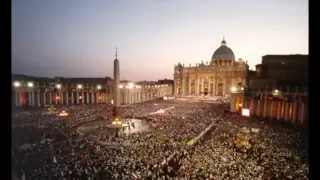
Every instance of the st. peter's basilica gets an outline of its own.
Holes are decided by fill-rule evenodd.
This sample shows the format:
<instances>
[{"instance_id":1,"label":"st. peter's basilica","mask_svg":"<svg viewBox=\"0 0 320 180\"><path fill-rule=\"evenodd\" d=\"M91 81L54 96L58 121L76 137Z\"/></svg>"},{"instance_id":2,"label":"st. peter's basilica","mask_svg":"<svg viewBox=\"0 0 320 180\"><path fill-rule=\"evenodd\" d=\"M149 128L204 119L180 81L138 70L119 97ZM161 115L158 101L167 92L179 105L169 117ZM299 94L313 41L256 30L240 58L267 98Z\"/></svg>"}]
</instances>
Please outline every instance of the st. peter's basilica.
<instances>
[{"instance_id":1,"label":"st. peter's basilica","mask_svg":"<svg viewBox=\"0 0 320 180\"><path fill-rule=\"evenodd\" d=\"M194 66L189 65L189 68L183 64L179 63L174 68L174 93L182 95L198 95L200 94L222 96L229 94L231 87L235 87L242 86L246 85L246 78L249 68L248 64L241 59L237 61L235 60L235 56L232 50L228 47L226 42L224 38L222 39L221 45L213 54L210 62L205 63L202 61Z\"/></svg>"}]
</instances>

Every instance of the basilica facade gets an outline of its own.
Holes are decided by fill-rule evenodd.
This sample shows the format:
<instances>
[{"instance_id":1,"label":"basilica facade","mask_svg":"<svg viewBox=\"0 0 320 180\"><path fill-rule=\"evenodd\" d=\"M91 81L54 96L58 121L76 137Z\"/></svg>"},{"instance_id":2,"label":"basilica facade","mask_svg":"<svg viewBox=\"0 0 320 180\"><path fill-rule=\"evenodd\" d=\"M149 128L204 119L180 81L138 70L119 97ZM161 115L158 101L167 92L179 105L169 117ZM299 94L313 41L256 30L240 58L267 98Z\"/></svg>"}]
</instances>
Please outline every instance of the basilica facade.
<instances>
[{"instance_id":1,"label":"basilica facade","mask_svg":"<svg viewBox=\"0 0 320 180\"><path fill-rule=\"evenodd\" d=\"M226 42L224 38L223 39L220 46L213 54L210 62L205 63L202 61L194 66L193 67L190 63L188 67L183 64L179 63L174 66L174 93L177 95L202 95L200 94L219 96L224 96L230 93L231 87L237 87L246 85L248 70L249 72L249 67L247 63L240 59L236 61L235 56L232 50L228 47Z\"/></svg>"}]
</instances>

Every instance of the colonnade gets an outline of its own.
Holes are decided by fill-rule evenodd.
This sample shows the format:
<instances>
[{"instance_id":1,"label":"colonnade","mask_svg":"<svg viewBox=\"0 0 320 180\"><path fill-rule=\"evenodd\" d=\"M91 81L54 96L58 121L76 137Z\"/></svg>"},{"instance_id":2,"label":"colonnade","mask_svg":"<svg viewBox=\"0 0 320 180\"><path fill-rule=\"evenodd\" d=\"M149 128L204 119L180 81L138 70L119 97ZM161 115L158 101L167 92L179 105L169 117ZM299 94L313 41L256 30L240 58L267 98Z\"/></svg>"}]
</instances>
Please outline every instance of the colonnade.
<instances>
[{"instance_id":1,"label":"colonnade","mask_svg":"<svg viewBox=\"0 0 320 180\"><path fill-rule=\"evenodd\" d=\"M295 124L306 124L308 117L308 105L307 98L302 98L302 101L300 97L295 100L291 100L268 98L266 97L262 99L252 98L244 100L244 98L237 96L233 96L230 101L231 111L238 111L242 108L250 109L250 116L254 116L262 118L271 120L286 121L291 122Z\"/></svg>"},{"instance_id":2,"label":"colonnade","mask_svg":"<svg viewBox=\"0 0 320 180\"><path fill-rule=\"evenodd\" d=\"M21 91L17 91L14 95L14 102L15 106L41 106L48 105L69 104L93 104L110 102L112 100L106 97L108 97L108 93L102 92L104 93L96 92L78 92L80 91L74 92L65 92L61 91L57 92L46 92L26 91L28 92Z\"/></svg>"},{"instance_id":3,"label":"colonnade","mask_svg":"<svg viewBox=\"0 0 320 180\"><path fill-rule=\"evenodd\" d=\"M112 94L105 92L96 92L86 91L75 89L73 91L64 89L54 92L42 92L32 89L16 89L13 94L13 104L18 107L21 106L34 106L32 107L48 105L71 104L91 104L108 103L112 103ZM172 86L170 87L155 88L127 89L121 89L120 94L120 100L121 104L130 104L153 100L161 98L172 95Z\"/></svg>"}]
</instances>

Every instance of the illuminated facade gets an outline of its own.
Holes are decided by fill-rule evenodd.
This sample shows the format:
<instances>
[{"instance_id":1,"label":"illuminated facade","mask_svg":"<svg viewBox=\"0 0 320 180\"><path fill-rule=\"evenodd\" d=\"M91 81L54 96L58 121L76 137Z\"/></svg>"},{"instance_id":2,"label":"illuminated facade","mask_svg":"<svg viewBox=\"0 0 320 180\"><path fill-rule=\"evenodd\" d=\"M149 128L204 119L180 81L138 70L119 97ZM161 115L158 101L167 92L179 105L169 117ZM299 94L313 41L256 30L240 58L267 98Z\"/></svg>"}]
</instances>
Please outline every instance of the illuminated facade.
<instances>
[{"instance_id":1,"label":"illuminated facade","mask_svg":"<svg viewBox=\"0 0 320 180\"><path fill-rule=\"evenodd\" d=\"M12 104L17 107L22 106L41 106L48 105L71 104L89 104L112 103L112 85L113 80L109 77L101 78L64 78L60 77L52 78L35 77L23 75L12 75ZM129 104L161 98L172 95L173 86L170 84L145 82L136 84L127 82L129 83L121 83L120 88L120 93L121 95L120 100L121 104Z\"/></svg>"},{"instance_id":2,"label":"illuminated facade","mask_svg":"<svg viewBox=\"0 0 320 180\"><path fill-rule=\"evenodd\" d=\"M191 64L187 67L178 63L174 68L174 94L185 95L195 95L206 94L219 96L223 96L230 93L230 87L241 85L240 86L246 85L247 76L248 70L248 64L242 60L235 61L235 57L233 52L227 45L225 40L223 39L220 46L214 53L211 59L210 63L206 62L197 63L196 66L191 66Z\"/></svg>"}]
</instances>

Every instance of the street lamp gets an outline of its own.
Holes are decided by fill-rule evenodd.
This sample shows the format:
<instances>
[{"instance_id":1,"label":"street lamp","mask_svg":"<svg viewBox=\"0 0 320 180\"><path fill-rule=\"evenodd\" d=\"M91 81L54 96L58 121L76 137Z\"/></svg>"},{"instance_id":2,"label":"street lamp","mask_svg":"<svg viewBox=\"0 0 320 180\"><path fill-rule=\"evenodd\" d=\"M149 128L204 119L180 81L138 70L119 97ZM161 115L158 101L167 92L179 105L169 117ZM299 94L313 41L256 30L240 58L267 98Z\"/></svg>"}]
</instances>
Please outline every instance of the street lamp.
<instances>
[{"instance_id":1,"label":"street lamp","mask_svg":"<svg viewBox=\"0 0 320 180\"><path fill-rule=\"evenodd\" d=\"M62 85L58 84L55 86L59 89L62 87L60 86Z\"/></svg>"},{"instance_id":2,"label":"street lamp","mask_svg":"<svg viewBox=\"0 0 320 180\"><path fill-rule=\"evenodd\" d=\"M78 85L78 87L77 85L78 89L82 89L82 85Z\"/></svg>"},{"instance_id":3,"label":"street lamp","mask_svg":"<svg viewBox=\"0 0 320 180\"><path fill-rule=\"evenodd\" d=\"M13 83L14 87L19 87L20 86L20 82L16 81Z\"/></svg>"},{"instance_id":4,"label":"street lamp","mask_svg":"<svg viewBox=\"0 0 320 180\"><path fill-rule=\"evenodd\" d=\"M33 87L34 84L32 82L28 82L27 86L29 87Z\"/></svg>"},{"instance_id":5,"label":"street lamp","mask_svg":"<svg viewBox=\"0 0 320 180\"><path fill-rule=\"evenodd\" d=\"M275 96L277 96L281 94L280 90L276 89L274 90L273 90L272 94Z\"/></svg>"},{"instance_id":6,"label":"street lamp","mask_svg":"<svg viewBox=\"0 0 320 180\"><path fill-rule=\"evenodd\" d=\"M97 89L100 90L101 88L100 84L99 86L98 84Z\"/></svg>"}]
</instances>

